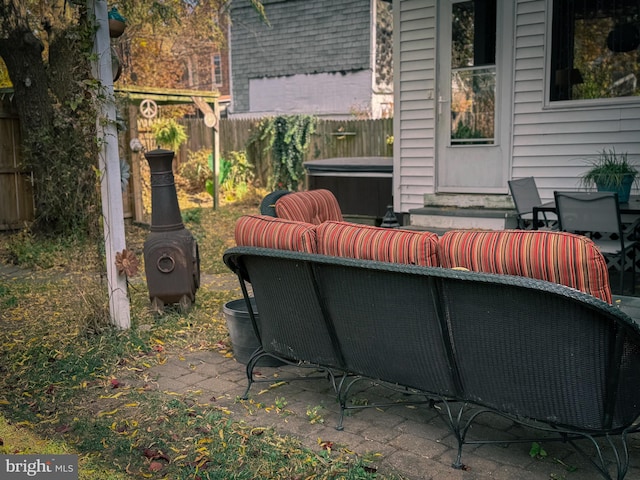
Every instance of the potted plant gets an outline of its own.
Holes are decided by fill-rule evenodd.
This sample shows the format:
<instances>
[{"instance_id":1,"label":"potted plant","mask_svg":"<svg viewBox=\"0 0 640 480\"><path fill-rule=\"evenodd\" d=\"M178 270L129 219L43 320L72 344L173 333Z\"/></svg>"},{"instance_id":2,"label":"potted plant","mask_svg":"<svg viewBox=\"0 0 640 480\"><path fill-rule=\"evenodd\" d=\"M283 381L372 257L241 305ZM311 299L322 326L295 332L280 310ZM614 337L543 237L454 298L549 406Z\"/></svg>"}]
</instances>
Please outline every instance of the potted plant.
<instances>
[{"instance_id":1,"label":"potted plant","mask_svg":"<svg viewBox=\"0 0 640 480\"><path fill-rule=\"evenodd\" d=\"M123 34L126 27L126 22L125 18L121 16L116 7L112 7L108 14L109 33L111 38L118 38Z\"/></svg>"},{"instance_id":2,"label":"potted plant","mask_svg":"<svg viewBox=\"0 0 640 480\"><path fill-rule=\"evenodd\" d=\"M634 165L629 162L627 153L617 153L614 148L608 149L603 149L598 156L590 161L590 168L582 175L581 180L582 184L586 187L591 187L595 185L598 191L614 191L618 193L619 200L622 204L628 202L631 188L638 176L638 171Z\"/></svg>"},{"instance_id":3,"label":"potted plant","mask_svg":"<svg viewBox=\"0 0 640 480\"><path fill-rule=\"evenodd\" d=\"M179 124L173 119L160 119L153 123L151 127L152 132L159 147L165 147L175 151L188 139L185 127Z\"/></svg>"}]
</instances>

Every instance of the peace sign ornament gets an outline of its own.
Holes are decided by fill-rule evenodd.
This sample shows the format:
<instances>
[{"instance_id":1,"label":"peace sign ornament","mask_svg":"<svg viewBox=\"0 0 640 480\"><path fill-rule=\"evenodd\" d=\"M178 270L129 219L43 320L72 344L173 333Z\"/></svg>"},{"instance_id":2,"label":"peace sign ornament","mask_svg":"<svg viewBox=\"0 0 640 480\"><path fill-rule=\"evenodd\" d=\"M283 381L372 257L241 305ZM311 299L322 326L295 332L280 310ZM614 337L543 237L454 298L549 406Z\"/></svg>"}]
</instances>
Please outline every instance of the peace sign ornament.
<instances>
[{"instance_id":1,"label":"peace sign ornament","mask_svg":"<svg viewBox=\"0 0 640 480\"><path fill-rule=\"evenodd\" d=\"M150 99L146 99L141 102L139 109L141 114L146 118L154 118L157 116L158 108L156 102Z\"/></svg>"}]
</instances>

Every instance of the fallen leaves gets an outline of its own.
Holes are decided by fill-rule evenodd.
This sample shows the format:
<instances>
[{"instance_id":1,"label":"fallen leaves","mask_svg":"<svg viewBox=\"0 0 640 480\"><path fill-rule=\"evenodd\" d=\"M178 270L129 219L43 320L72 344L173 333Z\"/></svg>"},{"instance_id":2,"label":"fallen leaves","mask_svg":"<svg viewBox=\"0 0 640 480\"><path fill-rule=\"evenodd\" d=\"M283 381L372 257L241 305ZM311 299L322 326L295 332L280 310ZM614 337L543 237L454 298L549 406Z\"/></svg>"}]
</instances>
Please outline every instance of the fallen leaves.
<instances>
[{"instance_id":1,"label":"fallen leaves","mask_svg":"<svg viewBox=\"0 0 640 480\"><path fill-rule=\"evenodd\" d=\"M160 450L156 449L149 448L145 448L144 450L143 448L143 455L147 458L153 460L157 460L161 459L166 461L169 462L170 458Z\"/></svg>"},{"instance_id":2,"label":"fallen leaves","mask_svg":"<svg viewBox=\"0 0 640 480\"><path fill-rule=\"evenodd\" d=\"M113 399L118 398L127 392L121 391L111 395L100 395L99 398L104 399Z\"/></svg>"},{"instance_id":3,"label":"fallen leaves","mask_svg":"<svg viewBox=\"0 0 640 480\"><path fill-rule=\"evenodd\" d=\"M62 424L64 425L59 425L54 428L56 429L54 429L56 433L63 433L61 434L67 433L72 430L72 427L71 426L67 424Z\"/></svg>"},{"instance_id":4,"label":"fallen leaves","mask_svg":"<svg viewBox=\"0 0 640 480\"><path fill-rule=\"evenodd\" d=\"M116 409L109 411L102 411L98 412L97 417L111 416L116 414L116 413L120 410L116 408Z\"/></svg>"},{"instance_id":5,"label":"fallen leaves","mask_svg":"<svg viewBox=\"0 0 640 480\"><path fill-rule=\"evenodd\" d=\"M233 356L227 329L221 314L222 305L238 296L237 279L233 283L234 290L222 291L200 288L197 306L187 315L169 315L158 322L148 312L149 299L142 279L129 284L133 323L137 328L124 332L86 327L86 322L107 311L105 280L89 276L68 275L60 271L53 275L48 272L15 282L0 297L0 343L3 353L0 363L0 404L6 414L24 421L20 423L25 434L34 431L55 437L64 437L70 448L85 451L101 461L135 478L184 478L184 471L192 472L189 479L207 478L208 474L195 472L215 468L219 478L230 478L239 471L263 471L263 478L331 478L315 471L319 453L303 451L296 439L276 437L271 429L240 424L244 411L239 414L222 405L222 392L194 391L161 391L151 369L166 362L185 361L191 351L213 351L227 357ZM206 273L228 273L217 255L208 250L203 262L217 263L220 270ZM331 441L320 454L330 452L337 459L342 452ZM245 402L250 407L282 412L283 405L266 406ZM219 229L219 224L203 224L202 235ZM283 382L275 382L268 389L278 388ZM200 370L195 363L184 368ZM272 465L265 458L276 459L277 465ZM87 299L96 299L95 304L88 305ZM139 252L147 231L141 237Z\"/></svg>"},{"instance_id":6,"label":"fallen leaves","mask_svg":"<svg viewBox=\"0 0 640 480\"><path fill-rule=\"evenodd\" d=\"M331 453L334 443L330 441L322 441L318 443L321 449L326 451L329 453Z\"/></svg>"},{"instance_id":7,"label":"fallen leaves","mask_svg":"<svg viewBox=\"0 0 640 480\"><path fill-rule=\"evenodd\" d=\"M280 382L275 382L271 384L265 389L260 390L258 393L260 395L264 394L270 391L271 390L275 389L287 384L287 382L285 381L278 381Z\"/></svg>"}]
</instances>

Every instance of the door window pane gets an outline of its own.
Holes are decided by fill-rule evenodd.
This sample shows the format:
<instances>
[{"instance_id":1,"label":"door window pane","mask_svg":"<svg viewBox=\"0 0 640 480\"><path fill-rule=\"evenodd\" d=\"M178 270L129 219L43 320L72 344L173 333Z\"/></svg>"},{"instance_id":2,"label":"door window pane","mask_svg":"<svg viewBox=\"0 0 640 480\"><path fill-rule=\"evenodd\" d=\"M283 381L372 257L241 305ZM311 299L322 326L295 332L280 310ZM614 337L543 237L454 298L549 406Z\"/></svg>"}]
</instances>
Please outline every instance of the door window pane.
<instances>
[{"instance_id":1,"label":"door window pane","mask_svg":"<svg viewBox=\"0 0 640 480\"><path fill-rule=\"evenodd\" d=\"M552 28L552 44L550 78L550 101L596 99L635 96L640 96L640 85L638 85L640 32L640 0L554 0Z\"/></svg>"},{"instance_id":2,"label":"door window pane","mask_svg":"<svg viewBox=\"0 0 640 480\"><path fill-rule=\"evenodd\" d=\"M479 68L459 69L452 73L451 144L494 144L495 116L495 67Z\"/></svg>"},{"instance_id":3,"label":"door window pane","mask_svg":"<svg viewBox=\"0 0 640 480\"><path fill-rule=\"evenodd\" d=\"M495 55L496 39L496 0L472 0L452 4L451 102L451 145L478 144L493 144L495 128L495 102L496 80Z\"/></svg>"}]
</instances>

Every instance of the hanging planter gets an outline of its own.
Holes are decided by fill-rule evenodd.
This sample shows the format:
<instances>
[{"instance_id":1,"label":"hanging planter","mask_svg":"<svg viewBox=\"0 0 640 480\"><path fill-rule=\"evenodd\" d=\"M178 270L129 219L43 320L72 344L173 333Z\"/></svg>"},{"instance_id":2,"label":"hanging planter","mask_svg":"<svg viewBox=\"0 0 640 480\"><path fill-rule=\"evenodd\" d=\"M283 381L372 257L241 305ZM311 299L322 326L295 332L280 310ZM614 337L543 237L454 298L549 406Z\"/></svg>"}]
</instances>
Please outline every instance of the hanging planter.
<instances>
[{"instance_id":1,"label":"hanging planter","mask_svg":"<svg viewBox=\"0 0 640 480\"><path fill-rule=\"evenodd\" d=\"M108 12L109 32L111 38L118 38L123 34L126 27L126 20L121 16L116 7L112 7L110 11Z\"/></svg>"}]
</instances>

